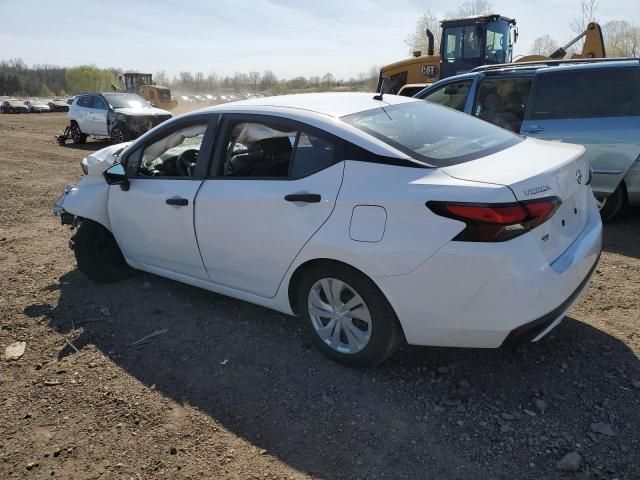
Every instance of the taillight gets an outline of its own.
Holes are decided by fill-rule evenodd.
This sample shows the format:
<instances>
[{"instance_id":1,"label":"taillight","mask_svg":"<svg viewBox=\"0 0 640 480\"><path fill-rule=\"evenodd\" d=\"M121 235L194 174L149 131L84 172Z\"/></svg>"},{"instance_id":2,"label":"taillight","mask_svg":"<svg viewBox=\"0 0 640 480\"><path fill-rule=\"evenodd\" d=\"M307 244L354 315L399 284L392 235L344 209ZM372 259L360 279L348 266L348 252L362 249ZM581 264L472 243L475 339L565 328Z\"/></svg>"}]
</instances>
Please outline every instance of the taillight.
<instances>
[{"instance_id":1,"label":"taillight","mask_svg":"<svg viewBox=\"0 0 640 480\"><path fill-rule=\"evenodd\" d=\"M552 216L562 203L558 197L548 197L546 198L520 202L494 204L488 203L481 204L473 203L431 201L426 203L427 207L438 215L466 222L466 228L453 239L459 241L488 242L499 242L509 240L525 233L542 224Z\"/></svg>"}]
</instances>

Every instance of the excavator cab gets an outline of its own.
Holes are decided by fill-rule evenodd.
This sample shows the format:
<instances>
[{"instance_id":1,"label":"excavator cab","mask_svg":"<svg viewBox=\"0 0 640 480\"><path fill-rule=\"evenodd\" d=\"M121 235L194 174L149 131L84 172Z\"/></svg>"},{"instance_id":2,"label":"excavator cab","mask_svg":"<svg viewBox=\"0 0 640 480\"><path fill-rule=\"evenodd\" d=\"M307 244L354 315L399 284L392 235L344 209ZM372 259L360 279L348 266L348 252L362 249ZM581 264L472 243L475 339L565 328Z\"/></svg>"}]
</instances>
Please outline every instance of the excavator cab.
<instances>
[{"instance_id":1,"label":"excavator cab","mask_svg":"<svg viewBox=\"0 0 640 480\"><path fill-rule=\"evenodd\" d=\"M516 20L495 14L481 16L446 20L442 21L441 56L440 79L466 72L480 65L508 63L512 61L513 45L517 38Z\"/></svg>"}]
</instances>

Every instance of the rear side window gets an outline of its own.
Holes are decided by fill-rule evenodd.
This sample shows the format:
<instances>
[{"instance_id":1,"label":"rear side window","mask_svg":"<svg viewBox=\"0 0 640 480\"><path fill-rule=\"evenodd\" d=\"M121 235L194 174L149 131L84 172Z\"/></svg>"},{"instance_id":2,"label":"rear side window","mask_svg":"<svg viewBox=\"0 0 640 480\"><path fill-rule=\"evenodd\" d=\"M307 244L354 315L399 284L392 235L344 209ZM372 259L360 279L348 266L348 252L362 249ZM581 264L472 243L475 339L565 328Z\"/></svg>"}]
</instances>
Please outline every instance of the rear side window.
<instances>
[{"instance_id":1,"label":"rear side window","mask_svg":"<svg viewBox=\"0 0 640 480\"><path fill-rule=\"evenodd\" d=\"M87 108L91 108L92 102L92 98L90 95L81 96L77 103L78 106Z\"/></svg>"},{"instance_id":2,"label":"rear side window","mask_svg":"<svg viewBox=\"0 0 640 480\"><path fill-rule=\"evenodd\" d=\"M328 139L294 127L268 122L238 122L232 127L227 143L223 171L224 177L247 178L298 178L305 177L328 167L334 163L336 151L335 143Z\"/></svg>"},{"instance_id":3,"label":"rear side window","mask_svg":"<svg viewBox=\"0 0 640 480\"><path fill-rule=\"evenodd\" d=\"M292 168L291 176L295 178L305 177L324 169L332 165L335 158L335 144L327 139L302 131L299 135Z\"/></svg>"},{"instance_id":4,"label":"rear side window","mask_svg":"<svg viewBox=\"0 0 640 480\"><path fill-rule=\"evenodd\" d=\"M640 70L636 68L620 68L616 69L598 69L544 74L535 80L535 98L532 109L531 118L535 120L591 118L596 117L614 117L640 115Z\"/></svg>"}]
</instances>

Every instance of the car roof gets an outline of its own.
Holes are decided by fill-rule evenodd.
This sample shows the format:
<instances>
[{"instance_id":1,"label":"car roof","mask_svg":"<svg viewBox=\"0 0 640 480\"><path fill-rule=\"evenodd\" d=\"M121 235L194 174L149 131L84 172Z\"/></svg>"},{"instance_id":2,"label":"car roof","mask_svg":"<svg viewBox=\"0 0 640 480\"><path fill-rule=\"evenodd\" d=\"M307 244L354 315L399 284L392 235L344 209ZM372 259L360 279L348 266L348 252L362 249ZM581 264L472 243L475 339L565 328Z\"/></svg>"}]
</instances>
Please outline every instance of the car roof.
<instances>
[{"instance_id":1,"label":"car roof","mask_svg":"<svg viewBox=\"0 0 640 480\"><path fill-rule=\"evenodd\" d=\"M589 59L545 60L528 62L504 64L488 65L477 67L470 73L482 73L494 75L507 74L513 73L532 74L539 70L550 71L569 71L577 69L586 70L612 68L617 68L636 67L640 66L640 59L634 58L608 58L604 59Z\"/></svg>"},{"instance_id":2,"label":"car roof","mask_svg":"<svg viewBox=\"0 0 640 480\"><path fill-rule=\"evenodd\" d=\"M385 106L417 101L409 97L404 97L387 94L383 95L382 100L374 100L375 93L348 92L328 92L320 93L296 94L248 99L207 108L206 111L225 111L239 108L266 107L281 109L292 109L311 112L336 118Z\"/></svg>"}]
</instances>

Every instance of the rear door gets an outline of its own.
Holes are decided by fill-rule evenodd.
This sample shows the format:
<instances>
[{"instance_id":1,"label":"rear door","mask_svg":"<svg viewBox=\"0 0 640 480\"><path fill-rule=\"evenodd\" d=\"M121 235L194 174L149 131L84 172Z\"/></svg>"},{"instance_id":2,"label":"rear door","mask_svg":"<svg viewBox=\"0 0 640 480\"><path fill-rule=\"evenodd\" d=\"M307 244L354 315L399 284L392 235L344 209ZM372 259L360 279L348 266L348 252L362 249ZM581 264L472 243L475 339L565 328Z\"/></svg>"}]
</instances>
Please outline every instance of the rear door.
<instances>
[{"instance_id":1,"label":"rear door","mask_svg":"<svg viewBox=\"0 0 640 480\"><path fill-rule=\"evenodd\" d=\"M74 107L72 107L72 118L77 122L80 129L84 134L94 134L92 121L91 120L91 111L93 100L92 101L93 95L82 95L77 101Z\"/></svg>"},{"instance_id":2,"label":"rear door","mask_svg":"<svg viewBox=\"0 0 640 480\"><path fill-rule=\"evenodd\" d=\"M339 139L310 127L279 118L259 115L231 115L226 118L224 134L217 150L215 167L199 191L196 199L195 226L201 254L211 280L219 285L265 297L274 297L288 268L305 244L329 217L334 207L342 180L344 147Z\"/></svg>"},{"instance_id":3,"label":"rear door","mask_svg":"<svg viewBox=\"0 0 640 480\"><path fill-rule=\"evenodd\" d=\"M617 188L626 173L640 154L640 67L610 67L606 68L582 68L578 70L563 70L541 69L536 73L521 133L533 137L583 145L586 149L586 157L594 171L592 187L597 196L608 196Z\"/></svg>"}]
</instances>

